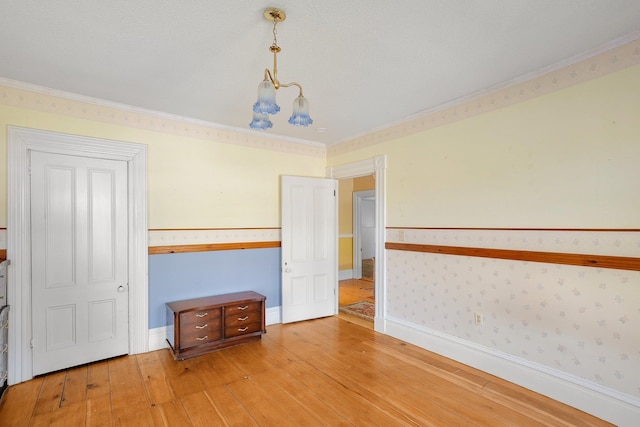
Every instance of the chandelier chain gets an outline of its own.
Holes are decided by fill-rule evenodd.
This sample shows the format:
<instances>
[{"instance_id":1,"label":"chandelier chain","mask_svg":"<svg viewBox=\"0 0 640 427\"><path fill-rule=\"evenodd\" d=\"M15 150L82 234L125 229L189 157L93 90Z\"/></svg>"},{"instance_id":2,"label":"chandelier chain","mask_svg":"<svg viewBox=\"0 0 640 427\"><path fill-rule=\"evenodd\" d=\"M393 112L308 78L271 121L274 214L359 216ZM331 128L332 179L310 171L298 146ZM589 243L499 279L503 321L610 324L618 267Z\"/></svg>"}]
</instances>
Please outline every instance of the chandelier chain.
<instances>
[{"instance_id":1,"label":"chandelier chain","mask_svg":"<svg viewBox=\"0 0 640 427\"><path fill-rule=\"evenodd\" d=\"M276 47L278 46L277 41L277 21L275 18L273 21L273 39L272 46Z\"/></svg>"}]
</instances>

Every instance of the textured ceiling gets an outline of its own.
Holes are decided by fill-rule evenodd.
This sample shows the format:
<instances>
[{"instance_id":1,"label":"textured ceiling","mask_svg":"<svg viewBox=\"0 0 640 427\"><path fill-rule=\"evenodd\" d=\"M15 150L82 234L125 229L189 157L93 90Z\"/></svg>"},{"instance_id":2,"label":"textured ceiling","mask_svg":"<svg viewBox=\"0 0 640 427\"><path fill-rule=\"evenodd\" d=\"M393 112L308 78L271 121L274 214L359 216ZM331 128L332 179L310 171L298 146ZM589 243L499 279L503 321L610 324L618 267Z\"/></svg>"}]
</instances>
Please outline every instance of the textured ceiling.
<instances>
[{"instance_id":1,"label":"textured ceiling","mask_svg":"<svg viewBox=\"0 0 640 427\"><path fill-rule=\"evenodd\" d=\"M332 145L403 120L425 111L549 67L640 31L640 0L413 0L393 1L295 0L265 1L139 0L135 1L95 0L1 0L0 5L0 77L82 95L247 130L257 89L265 68L271 66L272 25L262 17L267 6L281 7L287 14L287 20L278 26L280 81L301 83L310 103L313 126L300 129L286 124L297 89L281 88L276 95L282 111L273 118L274 125L269 134Z\"/></svg>"}]
</instances>

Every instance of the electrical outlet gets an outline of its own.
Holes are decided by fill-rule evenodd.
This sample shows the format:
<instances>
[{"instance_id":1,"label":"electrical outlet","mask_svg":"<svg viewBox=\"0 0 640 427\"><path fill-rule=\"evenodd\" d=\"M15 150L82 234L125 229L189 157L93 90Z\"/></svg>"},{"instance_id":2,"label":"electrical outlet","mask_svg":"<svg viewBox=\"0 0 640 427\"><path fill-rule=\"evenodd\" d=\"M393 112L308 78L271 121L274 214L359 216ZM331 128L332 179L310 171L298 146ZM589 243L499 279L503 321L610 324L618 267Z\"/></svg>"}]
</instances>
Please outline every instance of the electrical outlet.
<instances>
[{"instance_id":1,"label":"electrical outlet","mask_svg":"<svg viewBox=\"0 0 640 427\"><path fill-rule=\"evenodd\" d=\"M478 325L482 325L483 323L483 317L482 313L476 312L474 314L474 324Z\"/></svg>"}]
</instances>

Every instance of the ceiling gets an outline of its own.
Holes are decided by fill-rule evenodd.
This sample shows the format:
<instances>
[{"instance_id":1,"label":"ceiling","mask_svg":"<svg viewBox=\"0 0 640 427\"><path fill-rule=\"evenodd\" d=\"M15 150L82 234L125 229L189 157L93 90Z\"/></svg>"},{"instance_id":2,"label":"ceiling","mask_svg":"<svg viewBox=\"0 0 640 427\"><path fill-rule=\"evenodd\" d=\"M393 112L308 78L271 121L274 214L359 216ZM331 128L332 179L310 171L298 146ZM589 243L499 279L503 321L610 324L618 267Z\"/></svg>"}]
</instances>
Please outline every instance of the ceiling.
<instances>
[{"instance_id":1,"label":"ceiling","mask_svg":"<svg viewBox=\"0 0 640 427\"><path fill-rule=\"evenodd\" d=\"M287 0L271 1L249 0L133 0L4 0L0 2L0 77L140 108L178 115L248 131L258 87L266 67L272 68L272 24L263 17L264 8L274 6L284 10L288 18L278 26L278 69L281 82L300 82L310 105L313 125L303 129L286 124L297 89L281 88L276 96L282 112L272 118L274 126L267 134L330 145L394 124L446 104L541 70L623 38L635 37L640 28L640 0L405 0L401 1Z\"/></svg>"}]
</instances>

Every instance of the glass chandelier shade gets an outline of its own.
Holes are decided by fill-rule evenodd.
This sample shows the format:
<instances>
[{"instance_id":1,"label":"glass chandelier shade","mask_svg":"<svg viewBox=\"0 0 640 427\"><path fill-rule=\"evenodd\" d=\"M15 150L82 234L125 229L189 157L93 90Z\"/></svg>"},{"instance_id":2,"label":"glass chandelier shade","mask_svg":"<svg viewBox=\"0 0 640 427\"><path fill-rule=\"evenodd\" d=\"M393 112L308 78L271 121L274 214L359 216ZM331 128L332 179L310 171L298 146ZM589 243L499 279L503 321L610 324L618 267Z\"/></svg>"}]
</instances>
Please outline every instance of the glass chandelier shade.
<instances>
[{"instance_id":1,"label":"glass chandelier shade","mask_svg":"<svg viewBox=\"0 0 640 427\"><path fill-rule=\"evenodd\" d=\"M253 112L261 114L275 114L280 111L280 107L276 103L276 90L274 85L269 79L265 79L259 84L258 89L258 98L257 102L253 106Z\"/></svg>"},{"instance_id":2,"label":"glass chandelier shade","mask_svg":"<svg viewBox=\"0 0 640 427\"><path fill-rule=\"evenodd\" d=\"M277 55L281 50L277 43L276 33L277 35L276 24L285 20L286 16L285 12L276 8L269 8L265 10L264 15L267 20L273 23L273 42L269 49L273 54L273 71L265 68L264 75L264 80L258 85L258 98L253 107L253 119L249 127L253 129L264 130L271 128L273 125L268 116L278 113L280 109L276 102L276 92L279 88L295 86L299 88L299 96L294 100L293 107L293 113L288 121L291 125L298 126L309 126L314 122L309 115L309 104L307 100L303 95L302 86L298 83L294 82L283 84L278 80L277 61Z\"/></svg>"},{"instance_id":3,"label":"glass chandelier shade","mask_svg":"<svg viewBox=\"0 0 640 427\"><path fill-rule=\"evenodd\" d=\"M254 112L253 115L253 119L249 126L253 129L260 130L266 130L274 126L270 120L268 115Z\"/></svg>"},{"instance_id":4,"label":"glass chandelier shade","mask_svg":"<svg viewBox=\"0 0 640 427\"><path fill-rule=\"evenodd\" d=\"M300 95L293 101L293 115L287 120L291 125L298 126L307 126L312 125L313 121L309 115L309 104L307 99L304 96Z\"/></svg>"}]
</instances>

